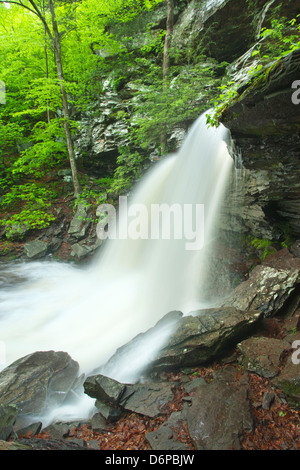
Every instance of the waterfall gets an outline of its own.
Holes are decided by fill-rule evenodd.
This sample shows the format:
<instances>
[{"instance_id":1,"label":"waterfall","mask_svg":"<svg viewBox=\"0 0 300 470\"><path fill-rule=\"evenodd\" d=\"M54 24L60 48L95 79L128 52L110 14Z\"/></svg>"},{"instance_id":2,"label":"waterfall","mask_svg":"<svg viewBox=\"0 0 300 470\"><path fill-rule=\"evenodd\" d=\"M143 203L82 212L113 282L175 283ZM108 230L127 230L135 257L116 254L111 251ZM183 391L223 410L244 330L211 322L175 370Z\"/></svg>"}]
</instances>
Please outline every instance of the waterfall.
<instances>
[{"instance_id":1,"label":"waterfall","mask_svg":"<svg viewBox=\"0 0 300 470\"><path fill-rule=\"evenodd\" d=\"M169 311L179 310L186 314L195 309L213 305L216 299L208 297L201 287L206 279L206 262L215 238L219 211L233 167L233 162L227 150L226 142L229 138L228 132L222 125L217 128L207 128L204 114L193 125L179 151L155 164L139 183L128 201L128 210L118 222L118 229L131 222L131 234L135 225L137 235L142 226L151 228L153 208L162 207L175 209L167 214L170 222L177 217L174 231L159 236L155 226L155 237L143 233L140 238L131 236L105 240L98 256L85 268L48 260L13 264L3 269L6 277L12 276L18 279L18 283L0 289L0 341L5 345L6 365L32 352L46 350L67 351L79 364L82 372L87 375L107 361L117 349L139 334L151 328ZM124 381L134 379L163 345L173 331L171 327L161 331L152 341L139 350L136 362L130 361L113 372L114 378ZM180 234L180 220L191 223ZM198 215L192 211L198 207L203 210Z\"/></svg>"}]
</instances>

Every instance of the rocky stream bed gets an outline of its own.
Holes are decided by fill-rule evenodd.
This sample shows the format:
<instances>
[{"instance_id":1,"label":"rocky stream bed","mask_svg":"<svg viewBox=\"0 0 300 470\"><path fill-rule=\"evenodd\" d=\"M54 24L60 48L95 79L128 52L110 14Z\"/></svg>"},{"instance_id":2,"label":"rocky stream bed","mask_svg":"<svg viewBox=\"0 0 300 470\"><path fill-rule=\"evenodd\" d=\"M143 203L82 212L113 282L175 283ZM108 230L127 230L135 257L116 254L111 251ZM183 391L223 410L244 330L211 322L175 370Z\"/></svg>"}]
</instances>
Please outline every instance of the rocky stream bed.
<instances>
[{"instance_id":1,"label":"rocky stream bed","mask_svg":"<svg viewBox=\"0 0 300 470\"><path fill-rule=\"evenodd\" d=\"M175 332L137 383L121 383L106 376L102 371L88 377L78 376L79 366L65 351L37 351L13 363L0 373L0 448L7 450L174 450L299 450L300 427L299 414L300 392L300 326L299 293L300 271L299 242L291 250L283 249L268 257L250 273L249 278L240 284L220 307L193 312L185 317L179 312L169 312L153 329L160 327L162 322L176 322ZM46 426L34 417L44 414L50 404L60 406L69 395L82 386L84 393L95 400L95 411L87 421L54 422ZM118 350L110 360L110 364L134 349L135 342L152 333L150 329Z\"/></svg>"}]
</instances>

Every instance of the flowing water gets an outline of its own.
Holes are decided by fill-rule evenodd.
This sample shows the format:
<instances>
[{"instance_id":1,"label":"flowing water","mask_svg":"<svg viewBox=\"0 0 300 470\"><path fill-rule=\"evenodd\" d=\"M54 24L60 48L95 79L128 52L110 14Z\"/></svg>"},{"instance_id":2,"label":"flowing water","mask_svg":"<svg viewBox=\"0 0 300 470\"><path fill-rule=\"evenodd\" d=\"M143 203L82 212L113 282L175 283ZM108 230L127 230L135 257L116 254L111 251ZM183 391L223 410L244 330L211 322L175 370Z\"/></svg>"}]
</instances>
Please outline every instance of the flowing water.
<instances>
[{"instance_id":1,"label":"flowing water","mask_svg":"<svg viewBox=\"0 0 300 470\"><path fill-rule=\"evenodd\" d=\"M197 234L201 230L201 240L192 239L191 226L186 237L174 236L155 239L150 236L139 239L125 238L105 241L98 256L86 267L78 267L49 260L3 265L0 274L0 343L5 346L5 362L2 368L17 359L35 351L48 350L65 351L80 364L81 371L87 375L107 361L119 347L125 344L138 334L152 328L168 311L179 310L185 313L212 303L215 299L208 299L201 287L206 274L205 269L209 248L215 236L216 221L226 186L230 180L233 164L225 143L229 136L225 127L207 129L205 118L203 114L193 125L178 153L169 156L156 164L137 186L128 205L126 220L120 220L120 227L128 222L128 215L137 215L139 209L148 215L147 223L150 227L149 215L154 204L165 204L185 209L193 207L197 204L204 208L204 216L197 228ZM111 376L123 382L135 380L144 368L163 345L172 332L172 325L159 331L146 345L140 347L136 355L136 360L127 360L111 372ZM55 410L50 418L84 414L92 408L93 400L81 396L81 411L72 408ZM194 218L194 229L198 221Z\"/></svg>"}]
</instances>

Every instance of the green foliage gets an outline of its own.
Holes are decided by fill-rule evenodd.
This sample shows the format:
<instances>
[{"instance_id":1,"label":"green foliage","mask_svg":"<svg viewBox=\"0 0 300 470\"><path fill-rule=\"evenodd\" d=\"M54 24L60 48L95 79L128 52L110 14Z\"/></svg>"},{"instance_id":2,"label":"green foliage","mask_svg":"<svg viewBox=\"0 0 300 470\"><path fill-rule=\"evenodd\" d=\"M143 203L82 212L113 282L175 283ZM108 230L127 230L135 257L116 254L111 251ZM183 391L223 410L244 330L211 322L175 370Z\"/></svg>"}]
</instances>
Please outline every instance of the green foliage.
<instances>
[{"instance_id":1,"label":"green foliage","mask_svg":"<svg viewBox=\"0 0 300 470\"><path fill-rule=\"evenodd\" d=\"M1 199L1 203L0 208L6 212L9 210L13 210L14 214L4 218L0 219L0 224L6 227L8 235L16 225L24 225L31 229L48 227L49 223L55 220L55 216L51 213L50 209L51 205L49 201L55 196L54 192L48 189L39 186L34 183L27 183L25 184L11 187L10 191L5 194Z\"/></svg>"},{"instance_id":2,"label":"green foliage","mask_svg":"<svg viewBox=\"0 0 300 470\"><path fill-rule=\"evenodd\" d=\"M67 158L65 142L62 124L59 119L55 119L48 124L44 122L39 122L34 126L30 137L32 145L21 153L19 158L14 162L12 172L13 174L22 173L28 175L33 175L37 177L43 176L50 169L61 163Z\"/></svg>"},{"instance_id":3,"label":"green foliage","mask_svg":"<svg viewBox=\"0 0 300 470\"><path fill-rule=\"evenodd\" d=\"M131 188L134 182L141 177L144 167L146 163L146 158L138 152L132 152L129 147L125 147L120 149L120 154L117 160L117 167L115 172L113 181L107 193L113 196L122 194L126 194Z\"/></svg>"},{"instance_id":4,"label":"green foliage","mask_svg":"<svg viewBox=\"0 0 300 470\"><path fill-rule=\"evenodd\" d=\"M276 250L272 245L272 241L267 239L260 239L256 238L248 237L248 243L256 249L256 250L262 252L260 258L262 262L267 256L276 252Z\"/></svg>"},{"instance_id":5,"label":"green foliage","mask_svg":"<svg viewBox=\"0 0 300 470\"><path fill-rule=\"evenodd\" d=\"M280 17L280 12L281 4L273 11L273 17L269 28L262 28L260 35L260 40L257 44L256 48L253 50L252 57L259 60L251 68L249 72L249 81L253 81L257 78L262 78L269 72L264 70L267 65L279 60L300 47L300 14L293 19L289 20ZM207 115L207 123L211 126L218 126L220 117L225 109L232 104L234 100L238 99L238 92L239 84L225 79L225 83L219 88L221 92L217 98L212 101L213 110ZM247 0L248 4L253 6L258 2Z\"/></svg>"},{"instance_id":6,"label":"green foliage","mask_svg":"<svg viewBox=\"0 0 300 470\"><path fill-rule=\"evenodd\" d=\"M170 69L168 83L163 83L161 76L161 68L145 59L138 61L142 67L147 67L147 76L139 80L136 80L137 89L143 89L142 100L137 101L135 108L136 119L134 121L133 139L135 143L143 148L148 148L150 144L154 142L158 143L162 132L168 133L177 124L186 121L193 121L202 111L206 110L209 102L215 92L215 88L219 80L215 75L217 64L213 61L202 57L202 60L195 64L180 66L172 66ZM140 92L137 90L137 97L140 97Z\"/></svg>"}]
</instances>

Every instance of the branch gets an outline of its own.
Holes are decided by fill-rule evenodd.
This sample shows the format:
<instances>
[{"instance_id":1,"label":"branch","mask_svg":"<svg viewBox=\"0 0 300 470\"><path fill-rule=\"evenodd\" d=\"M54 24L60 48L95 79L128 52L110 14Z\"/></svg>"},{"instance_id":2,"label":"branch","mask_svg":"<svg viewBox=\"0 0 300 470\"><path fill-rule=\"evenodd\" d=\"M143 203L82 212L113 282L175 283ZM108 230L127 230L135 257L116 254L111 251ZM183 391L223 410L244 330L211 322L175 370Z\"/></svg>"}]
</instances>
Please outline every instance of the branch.
<instances>
[{"instance_id":1,"label":"branch","mask_svg":"<svg viewBox=\"0 0 300 470\"><path fill-rule=\"evenodd\" d=\"M42 21L44 25L48 35L51 40L53 41L53 37L47 23L45 19L40 12L33 1L29 0L31 4L33 7L33 9L22 3L21 0L19 2L11 0L0 0L0 3L4 3L13 4L20 6L26 9L35 15Z\"/></svg>"},{"instance_id":2,"label":"branch","mask_svg":"<svg viewBox=\"0 0 300 470\"><path fill-rule=\"evenodd\" d=\"M0 0L0 3L4 3L13 4L24 7L25 8L36 15L37 16L39 15L33 10L29 7L25 5L20 2L13 1L9 0Z\"/></svg>"}]
</instances>

